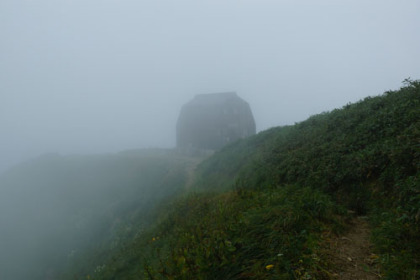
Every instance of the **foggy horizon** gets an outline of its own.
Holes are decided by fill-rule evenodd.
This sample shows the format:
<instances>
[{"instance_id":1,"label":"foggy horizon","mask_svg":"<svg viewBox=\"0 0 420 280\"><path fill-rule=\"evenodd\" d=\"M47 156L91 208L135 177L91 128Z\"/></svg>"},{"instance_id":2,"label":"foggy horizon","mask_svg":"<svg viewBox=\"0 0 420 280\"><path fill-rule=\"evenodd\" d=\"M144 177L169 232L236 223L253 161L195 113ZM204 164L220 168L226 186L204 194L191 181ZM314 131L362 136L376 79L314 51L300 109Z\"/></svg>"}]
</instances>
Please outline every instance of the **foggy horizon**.
<instances>
[{"instance_id":1,"label":"foggy horizon","mask_svg":"<svg viewBox=\"0 0 420 280\"><path fill-rule=\"evenodd\" d=\"M0 174L10 166L45 153L74 154L112 153L129 149L146 148L175 148L175 126L182 106L198 94L232 91L249 103L255 119L258 132L275 126L290 125L304 120L312 115L338 108L366 97L379 95L388 90L398 90L405 78L420 79L420 37L416 35L420 26L420 1L397 2L393 1L316 1L253 1L249 0L217 1L95 1L7 0L0 3L0 116Z\"/></svg>"}]
</instances>

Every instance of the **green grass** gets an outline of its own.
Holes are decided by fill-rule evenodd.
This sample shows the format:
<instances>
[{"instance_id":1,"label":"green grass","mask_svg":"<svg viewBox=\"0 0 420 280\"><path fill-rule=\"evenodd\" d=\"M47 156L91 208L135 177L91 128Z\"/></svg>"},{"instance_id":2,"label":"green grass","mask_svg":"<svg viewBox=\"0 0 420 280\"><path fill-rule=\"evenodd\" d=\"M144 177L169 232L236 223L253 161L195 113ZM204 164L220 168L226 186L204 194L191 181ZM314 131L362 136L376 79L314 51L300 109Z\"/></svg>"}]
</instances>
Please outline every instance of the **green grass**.
<instances>
[{"instance_id":1,"label":"green grass","mask_svg":"<svg viewBox=\"0 0 420 280\"><path fill-rule=\"evenodd\" d=\"M346 230L347 210L353 210L359 215L368 215L372 228L372 240L379 257L383 279L414 279L419 275L420 197L419 180L420 160L420 81L406 80L402 89L387 92L380 96L366 98L354 104L348 104L342 108L320 114L292 126L273 128L223 148L198 166L192 191L175 200L169 199L153 208L150 212L153 222L149 227L133 236L121 236L121 241L105 258L91 258L83 270L69 272L68 279L331 279L328 271L332 264L323 254L322 244L325 233L339 233Z\"/></svg>"},{"instance_id":2,"label":"green grass","mask_svg":"<svg viewBox=\"0 0 420 280\"><path fill-rule=\"evenodd\" d=\"M99 273L91 275L92 279L136 279L144 277L146 279L278 279L303 278L312 275L322 275L322 265L316 255L321 233L325 231L339 231L342 227L341 215L345 212L326 195L313 189L291 186L285 186L281 188L273 188L263 192L246 189L240 189L217 194L192 194L174 203L170 208L176 210L168 213L159 225L146 235L147 239L142 238L134 242L119 255Z\"/></svg>"},{"instance_id":3,"label":"green grass","mask_svg":"<svg viewBox=\"0 0 420 280\"><path fill-rule=\"evenodd\" d=\"M233 178L237 185L246 188L260 189L287 184L295 184L320 190L332 196L336 202L363 215L369 215L373 229L373 241L381 255L382 267L386 279L414 279L419 272L420 232L420 191L419 187L420 153L420 81L406 80L404 86L400 90L387 92L381 96L367 98L354 104L349 104L340 109L314 116L305 121L290 127L274 128L233 146L227 147L200 166L201 182L208 178L217 182L226 178ZM202 184L203 188L209 189L212 185ZM219 167L219 162L223 162L223 168Z\"/></svg>"},{"instance_id":4,"label":"green grass","mask_svg":"<svg viewBox=\"0 0 420 280\"><path fill-rule=\"evenodd\" d=\"M136 239L99 273L91 275L96 279L322 279L330 278L326 269L331 264L319 254L319 242L322 231L335 232L343 228L341 223L346 217L343 209L352 209L358 214L369 216L373 229L372 239L380 256L384 279L414 279L419 271L420 201L419 179L420 101L420 82L407 80L400 90L387 92L381 96L365 98L361 101L330 112L319 114L293 126L274 128L226 147L202 163L197 169L195 186L196 194L192 194L166 208L161 209L162 219L143 236Z\"/></svg>"}]
</instances>

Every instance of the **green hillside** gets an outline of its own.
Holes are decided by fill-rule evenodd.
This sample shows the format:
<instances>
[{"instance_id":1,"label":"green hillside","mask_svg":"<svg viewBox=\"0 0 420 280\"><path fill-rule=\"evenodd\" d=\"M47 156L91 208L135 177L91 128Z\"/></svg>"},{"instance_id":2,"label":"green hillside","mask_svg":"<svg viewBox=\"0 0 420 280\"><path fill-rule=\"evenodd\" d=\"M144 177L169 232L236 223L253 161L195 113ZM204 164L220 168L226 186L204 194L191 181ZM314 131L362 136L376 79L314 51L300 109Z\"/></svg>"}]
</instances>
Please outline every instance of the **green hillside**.
<instances>
[{"instance_id":1,"label":"green hillside","mask_svg":"<svg viewBox=\"0 0 420 280\"><path fill-rule=\"evenodd\" d=\"M380 96L367 98L361 101L330 112L320 114L292 126L274 128L226 147L199 165L195 174L194 190L183 197L163 205L157 210L155 223L146 231L125 243L108 261L95 260L88 273L77 276L81 279L336 279L332 272L334 263L325 251L325 243L335 236L346 232L353 215L367 215L372 229L372 240L375 246L375 264L380 267L380 276L384 279L414 279L419 276L420 196L419 180L420 136L420 81L407 80L400 90L387 92Z\"/></svg>"}]
</instances>

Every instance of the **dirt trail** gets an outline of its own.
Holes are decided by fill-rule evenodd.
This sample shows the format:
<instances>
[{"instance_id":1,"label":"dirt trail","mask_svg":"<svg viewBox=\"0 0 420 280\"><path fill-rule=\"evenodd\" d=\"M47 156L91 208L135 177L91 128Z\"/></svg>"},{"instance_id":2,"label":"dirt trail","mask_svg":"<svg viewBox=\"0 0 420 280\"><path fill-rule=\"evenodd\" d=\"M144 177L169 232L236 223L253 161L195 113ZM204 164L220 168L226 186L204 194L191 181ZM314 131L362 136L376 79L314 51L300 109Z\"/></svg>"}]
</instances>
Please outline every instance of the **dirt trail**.
<instances>
[{"instance_id":1,"label":"dirt trail","mask_svg":"<svg viewBox=\"0 0 420 280\"><path fill-rule=\"evenodd\" d=\"M369 240L370 238L370 229L365 217L357 217L352 220L350 231L345 235L334 238L329 241L327 250L328 250L333 267L330 271L332 279L353 280L372 280L381 279L380 273L377 264L378 256L372 252L372 246Z\"/></svg>"},{"instance_id":2,"label":"dirt trail","mask_svg":"<svg viewBox=\"0 0 420 280\"><path fill-rule=\"evenodd\" d=\"M187 161L185 169L186 175L186 180L185 187L186 189L190 189L194 181L195 177L195 170L199 163L203 161L204 158L192 158Z\"/></svg>"}]
</instances>

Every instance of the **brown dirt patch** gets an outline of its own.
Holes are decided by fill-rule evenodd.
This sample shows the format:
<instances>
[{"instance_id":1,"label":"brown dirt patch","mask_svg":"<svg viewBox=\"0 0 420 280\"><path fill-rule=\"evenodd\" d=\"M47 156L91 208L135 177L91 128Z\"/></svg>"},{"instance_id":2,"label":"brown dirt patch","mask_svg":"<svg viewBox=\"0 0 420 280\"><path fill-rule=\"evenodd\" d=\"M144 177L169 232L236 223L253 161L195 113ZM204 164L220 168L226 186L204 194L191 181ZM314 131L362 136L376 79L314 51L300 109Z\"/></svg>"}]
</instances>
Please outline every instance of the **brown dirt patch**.
<instances>
[{"instance_id":1,"label":"brown dirt patch","mask_svg":"<svg viewBox=\"0 0 420 280\"><path fill-rule=\"evenodd\" d=\"M327 256L331 265L331 269L329 271L331 279L354 280L372 280L381 279L381 275L377 264L378 256L373 253L370 241L370 229L365 217L356 217L351 221L350 230L344 235L334 237L330 239L327 238L326 247Z\"/></svg>"}]
</instances>

